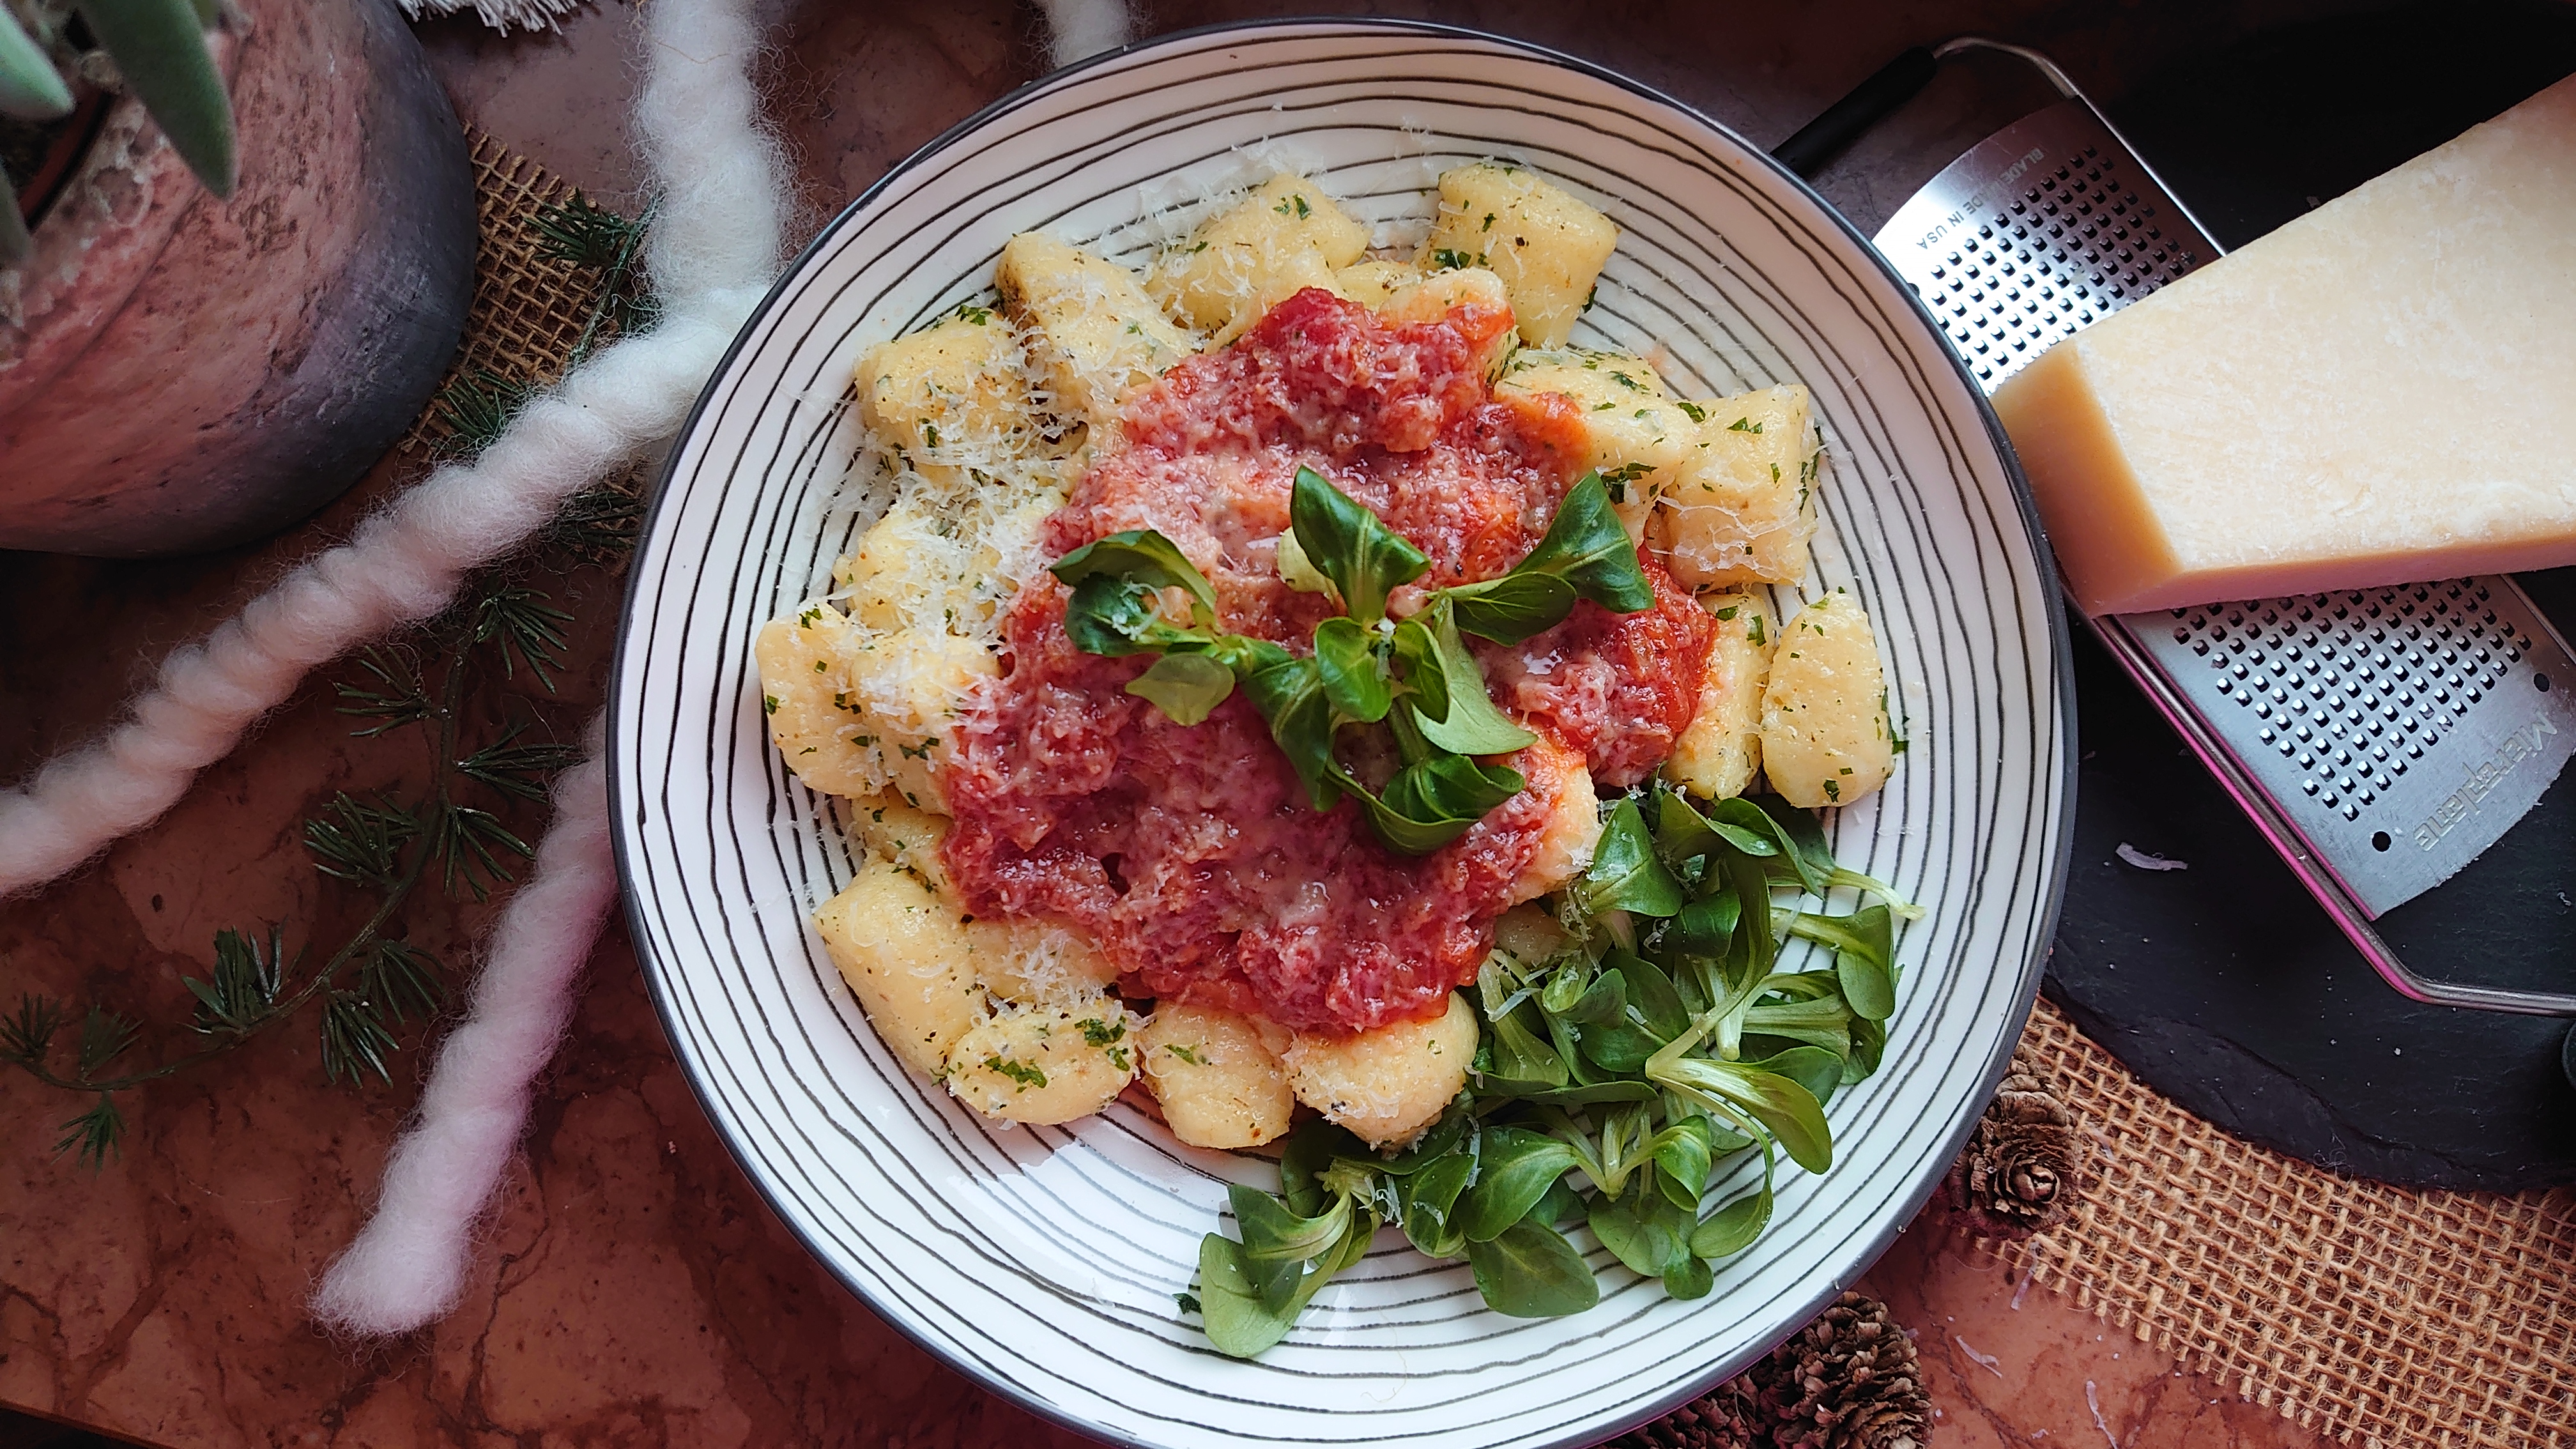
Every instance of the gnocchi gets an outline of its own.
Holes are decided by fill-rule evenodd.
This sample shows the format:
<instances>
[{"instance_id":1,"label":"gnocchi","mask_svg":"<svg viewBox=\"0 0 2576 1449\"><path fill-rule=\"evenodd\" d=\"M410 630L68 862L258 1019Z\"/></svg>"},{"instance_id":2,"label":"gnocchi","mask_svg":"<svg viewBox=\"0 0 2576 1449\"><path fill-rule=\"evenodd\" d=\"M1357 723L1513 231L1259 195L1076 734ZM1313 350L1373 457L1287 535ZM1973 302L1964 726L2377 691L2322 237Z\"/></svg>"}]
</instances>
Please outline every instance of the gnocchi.
<instances>
[{"instance_id":1,"label":"gnocchi","mask_svg":"<svg viewBox=\"0 0 2576 1449\"><path fill-rule=\"evenodd\" d=\"M1296 1101L1277 1049L1261 1023L1239 1013L1184 1002L1159 1006L1137 1039L1138 1064L1176 1138L1194 1147L1237 1149L1261 1145L1287 1133Z\"/></svg>"},{"instance_id":2,"label":"gnocchi","mask_svg":"<svg viewBox=\"0 0 2576 1449\"><path fill-rule=\"evenodd\" d=\"M1464 1085L1481 1032L1476 1011L1463 996L1452 994L1445 1015L1427 1020L1404 1021L1349 1036L1297 1035L1283 1056L1296 1098L1379 1149L1401 1148L1435 1122Z\"/></svg>"},{"instance_id":3,"label":"gnocchi","mask_svg":"<svg viewBox=\"0 0 2576 1449\"><path fill-rule=\"evenodd\" d=\"M1821 598L1783 622L1764 691L1760 730L1762 769L1776 792L1792 804L1813 809L1848 803L1880 788L1893 771L1894 739L1874 632L1865 611L1848 593L1838 591Z\"/></svg>"},{"instance_id":4,"label":"gnocchi","mask_svg":"<svg viewBox=\"0 0 2576 1449\"><path fill-rule=\"evenodd\" d=\"M1597 276L1617 245L1619 230L1601 212L1532 172L1509 165L1490 163L1455 168L1439 177L1439 215L1416 263L1425 267L1482 267L1496 273L1507 290L1522 339L1536 347L1563 347L1579 314L1589 305Z\"/></svg>"}]
</instances>

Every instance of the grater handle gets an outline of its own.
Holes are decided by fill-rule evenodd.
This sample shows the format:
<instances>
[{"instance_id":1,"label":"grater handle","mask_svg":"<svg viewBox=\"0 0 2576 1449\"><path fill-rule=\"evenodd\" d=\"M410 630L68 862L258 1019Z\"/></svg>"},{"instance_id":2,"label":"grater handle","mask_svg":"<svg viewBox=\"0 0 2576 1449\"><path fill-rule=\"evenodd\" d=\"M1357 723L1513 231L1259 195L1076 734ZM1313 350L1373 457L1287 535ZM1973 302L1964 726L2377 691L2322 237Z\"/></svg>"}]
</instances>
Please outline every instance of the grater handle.
<instances>
[{"instance_id":1,"label":"grater handle","mask_svg":"<svg viewBox=\"0 0 2576 1449\"><path fill-rule=\"evenodd\" d=\"M1772 151L1773 157L1802 179L1811 179L1824 165L1865 132L1920 92L1936 74L1939 62L1931 48L1916 46L1904 51Z\"/></svg>"}]
</instances>

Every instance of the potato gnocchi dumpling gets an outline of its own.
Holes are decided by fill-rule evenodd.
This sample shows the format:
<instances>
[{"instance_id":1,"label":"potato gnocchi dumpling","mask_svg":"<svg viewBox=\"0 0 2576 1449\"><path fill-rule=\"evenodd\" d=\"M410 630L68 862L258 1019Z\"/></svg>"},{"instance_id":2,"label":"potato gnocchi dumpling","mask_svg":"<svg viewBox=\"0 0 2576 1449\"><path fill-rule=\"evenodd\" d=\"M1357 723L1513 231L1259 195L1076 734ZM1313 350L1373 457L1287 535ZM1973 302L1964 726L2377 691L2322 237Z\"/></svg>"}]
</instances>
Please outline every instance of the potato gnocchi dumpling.
<instances>
[{"instance_id":1,"label":"potato gnocchi dumpling","mask_svg":"<svg viewBox=\"0 0 2576 1449\"><path fill-rule=\"evenodd\" d=\"M965 461L1024 446L1036 433L1022 347L1010 324L991 310L969 304L937 319L930 327L872 348L858 364L853 377L862 422L902 459L934 481L952 485L966 480Z\"/></svg>"},{"instance_id":2,"label":"potato gnocchi dumpling","mask_svg":"<svg viewBox=\"0 0 2576 1449\"><path fill-rule=\"evenodd\" d=\"M830 957L883 1040L909 1068L935 1080L944 1073L951 1049L983 1019L987 994L975 977L969 939L958 912L917 874L888 860L871 860L861 865L850 884L814 914L814 922Z\"/></svg>"},{"instance_id":3,"label":"potato gnocchi dumpling","mask_svg":"<svg viewBox=\"0 0 2576 1449\"><path fill-rule=\"evenodd\" d=\"M957 1041L948 1060L947 1087L961 1101L988 1117L1034 1125L1056 1125L1097 1113L1117 1097L1135 1076L1135 1020L1113 996L1073 1007L1035 1007L1007 1011L973 1028Z\"/></svg>"},{"instance_id":4,"label":"potato gnocchi dumpling","mask_svg":"<svg viewBox=\"0 0 2576 1449\"><path fill-rule=\"evenodd\" d=\"M1329 198L1302 177L1283 173L1196 230L1187 242L1164 253L1148 277L1145 288L1176 318L1197 329L1214 333L1217 344L1232 340L1275 305L1309 286L1346 296L1336 272L1359 262L1368 244L1367 230L1345 215Z\"/></svg>"},{"instance_id":5,"label":"potato gnocchi dumpling","mask_svg":"<svg viewBox=\"0 0 2576 1449\"><path fill-rule=\"evenodd\" d=\"M1542 737L1522 752L1520 766L1533 787L1554 790L1556 800L1538 849L1510 889L1509 901L1514 904L1536 899L1569 883L1589 865L1602 830L1596 789L1582 757Z\"/></svg>"},{"instance_id":6,"label":"potato gnocchi dumpling","mask_svg":"<svg viewBox=\"0 0 2576 1449\"><path fill-rule=\"evenodd\" d=\"M1817 523L1814 490L1820 447L1812 441L1807 389L1786 385L1693 406L1705 416L1688 460L1661 502L1655 538L1676 578L1696 590L1760 583L1803 584L1809 571L1809 545Z\"/></svg>"},{"instance_id":7,"label":"potato gnocchi dumpling","mask_svg":"<svg viewBox=\"0 0 2576 1449\"><path fill-rule=\"evenodd\" d=\"M1811 809L1847 804L1881 787L1893 772L1894 738L1887 711L1885 683L1873 630L1864 609L1847 593L1836 590L1783 621L1764 693L1760 732L1761 765L1775 792L1792 804Z\"/></svg>"},{"instance_id":8,"label":"potato gnocchi dumpling","mask_svg":"<svg viewBox=\"0 0 2576 1449\"><path fill-rule=\"evenodd\" d=\"M1452 994L1445 1015L1432 1019L1400 1022L1348 1036L1297 1035L1283 1056L1297 1099L1381 1150L1400 1148L1416 1138L1439 1117L1464 1084L1481 1036L1476 1012L1463 996Z\"/></svg>"},{"instance_id":9,"label":"potato gnocchi dumpling","mask_svg":"<svg viewBox=\"0 0 2576 1449\"><path fill-rule=\"evenodd\" d=\"M1334 275L1337 284L1344 295L1374 310L1382 309L1390 298L1408 286L1423 279L1422 270L1408 262L1391 260L1370 260L1337 270Z\"/></svg>"},{"instance_id":10,"label":"potato gnocchi dumpling","mask_svg":"<svg viewBox=\"0 0 2576 1449\"><path fill-rule=\"evenodd\" d=\"M1029 331L1035 363L1046 379L1052 413L1096 427L1107 425L1126 396L1196 349L1192 338L1170 323L1128 270L1042 233L1023 233L1005 245L996 269L996 283L1012 318Z\"/></svg>"},{"instance_id":11,"label":"potato gnocchi dumpling","mask_svg":"<svg viewBox=\"0 0 2576 1449\"><path fill-rule=\"evenodd\" d=\"M1285 1033L1237 1012L1183 1003L1161 1004L1137 1038L1138 1064L1175 1136L1188 1145L1216 1149L1240 1149L1267 1143L1287 1133L1296 1103L1284 1066L1269 1037Z\"/></svg>"},{"instance_id":12,"label":"potato gnocchi dumpling","mask_svg":"<svg viewBox=\"0 0 2576 1449\"><path fill-rule=\"evenodd\" d=\"M1509 310L1511 303L1500 278L1484 268L1462 268L1433 273L1402 286L1389 295L1379 310L1381 319L1391 324L1437 322L1462 305ZM1512 332L1505 330L1488 343L1477 364L1488 377L1493 376L1512 349Z\"/></svg>"},{"instance_id":13,"label":"potato gnocchi dumpling","mask_svg":"<svg viewBox=\"0 0 2576 1449\"><path fill-rule=\"evenodd\" d=\"M1513 355L1495 389L1498 394L1558 393L1575 401L1589 442L1581 467L1601 472L1616 512L1634 542L1643 543L1656 502L1673 484L1678 472L1699 450L1702 427L1666 393L1665 384L1647 360L1623 354L1569 349L1524 349Z\"/></svg>"},{"instance_id":14,"label":"potato gnocchi dumpling","mask_svg":"<svg viewBox=\"0 0 2576 1449\"><path fill-rule=\"evenodd\" d=\"M1479 164L1450 170L1439 177L1439 214L1417 260L1423 267L1483 267L1496 273L1509 292L1521 338L1534 347L1564 346L1619 238L1618 228L1596 209L1530 171L1503 164Z\"/></svg>"},{"instance_id":15,"label":"potato gnocchi dumpling","mask_svg":"<svg viewBox=\"0 0 2576 1449\"><path fill-rule=\"evenodd\" d=\"M1745 792L1761 764L1761 719L1775 631L1762 598L1748 591L1701 595L1700 602L1719 624L1695 716L1679 738L1663 770L1666 778L1690 793L1708 799L1730 799Z\"/></svg>"}]
</instances>

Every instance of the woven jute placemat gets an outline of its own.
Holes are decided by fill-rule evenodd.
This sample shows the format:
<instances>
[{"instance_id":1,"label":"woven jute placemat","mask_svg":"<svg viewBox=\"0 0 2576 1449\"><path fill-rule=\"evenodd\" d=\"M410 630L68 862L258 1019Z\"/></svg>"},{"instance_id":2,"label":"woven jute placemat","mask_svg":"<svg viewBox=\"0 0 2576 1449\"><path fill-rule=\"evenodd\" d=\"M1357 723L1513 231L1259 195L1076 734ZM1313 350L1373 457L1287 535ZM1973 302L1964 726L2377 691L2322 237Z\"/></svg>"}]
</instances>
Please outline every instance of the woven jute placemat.
<instances>
[{"instance_id":1,"label":"woven jute placemat","mask_svg":"<svg viewBox=\"0 0 2576 1449\"><path fill-rule=\"evenodd\" d=\"M506 384L541 385L554 381L567 367L599 300L599 274L548 254L535 220L547 208L572 202L576 189L526 156L514 152L487 132L466 127L477 193L478 245L474 293L459 350L434 400L398 446L408 456L437 451L455 432L443 401L458 383L496 379Z\"/></svg>"},{"instance_id":2,"label":"woven jute placemat","mask_svg":"<svg viewBox=\"0 0 2576 1449\"><path fill-rule=\"evenodd\" d=\"M2462 1446L2531 1449L2576 1445L2576 1191L2506 1194L2412 1191L2340 1176L2238 1140L2157 1095L2043 999L2019 1046L2016 1065L2047 1080L2079 1114L2094 1141L2091 1182L2068 1223L1997 1252L2035 1280L2304 1426L2373 1449Z\"/></svg>"}]
</instances>

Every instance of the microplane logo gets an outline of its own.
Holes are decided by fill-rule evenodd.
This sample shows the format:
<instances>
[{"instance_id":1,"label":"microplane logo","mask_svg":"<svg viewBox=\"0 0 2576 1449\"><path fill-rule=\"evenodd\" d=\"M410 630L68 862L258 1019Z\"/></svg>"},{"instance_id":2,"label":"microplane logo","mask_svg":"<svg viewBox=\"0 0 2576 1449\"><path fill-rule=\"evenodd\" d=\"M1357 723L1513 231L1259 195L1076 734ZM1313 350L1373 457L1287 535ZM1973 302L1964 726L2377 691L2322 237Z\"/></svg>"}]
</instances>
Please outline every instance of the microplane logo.
<instances>
[{"instance_id":1,"label":"microplane logo","mask_svg":"<svg viewBox=\"0 0 2576 1449\"><path fill-rule=\"evenodd\" d=\"M2452 827L2465 818L2524 761L2540 753L2542 738L2560 733L2552 722L2543 717L2508 734L2494 755L2473 770L2459 788L2452 792L2412 834L2415 841L2423 850L2431 850Z\"/></svg>"}]
</instances>

